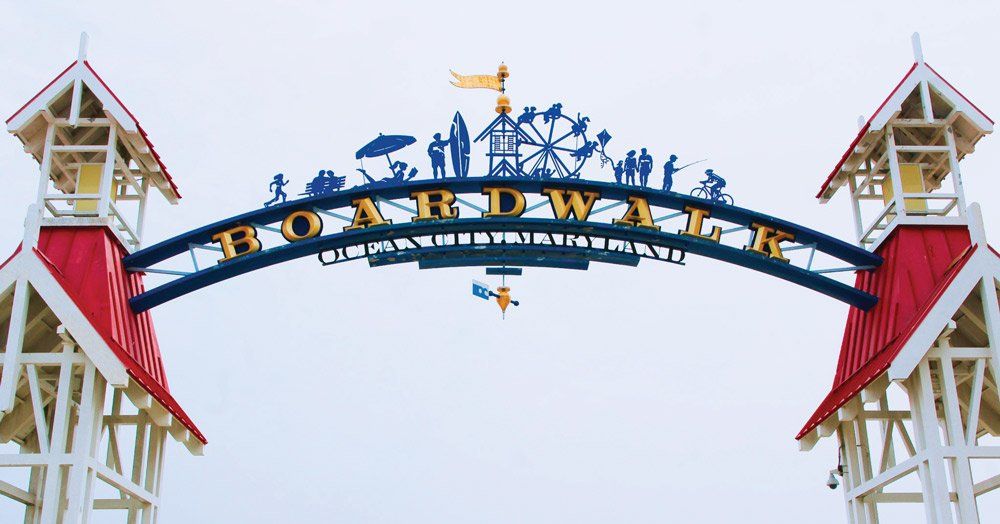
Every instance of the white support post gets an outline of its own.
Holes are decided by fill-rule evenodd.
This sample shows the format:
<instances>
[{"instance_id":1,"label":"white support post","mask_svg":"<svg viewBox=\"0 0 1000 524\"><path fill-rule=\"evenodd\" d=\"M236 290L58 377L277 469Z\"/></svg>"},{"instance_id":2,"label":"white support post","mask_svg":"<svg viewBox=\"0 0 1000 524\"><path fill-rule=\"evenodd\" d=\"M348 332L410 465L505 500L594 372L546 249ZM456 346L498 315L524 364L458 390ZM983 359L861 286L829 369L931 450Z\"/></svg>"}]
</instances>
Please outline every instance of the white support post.
<instances>
[{"instance_id":1,"label":"white support post","mask_svg":"<svg viewBox=\"0 0 1000 524\"><path fill-rule=\"evenodd\" d=\"M100 185L98 212L98 217L107 217L110 213L110 209L111 189L115 166L115 159L117 155L117 125L113 124L109 126L109 137L106 152L106 157Z\"/></svg>"},{"instance_id":2,"label":"white support post","mask_svg":"<svg viewBox=\"0 0 1000 524\"><path fill-rule=\"evenodd\" d=\"M82 81L79 77L74 80L72 95L70 112L68 120L69 125L76 127L78 123L81 105L83 91L82 86ZM80 38L77 61L81 63L86 60L88 37L87 32L82 32Z\"/></svg>"},{"instance_id":3,"label":"white support post","mask_svg":"<svg viewBox=\"0 0 1000 524\"><path fill-rule=\"evenodd\" d=\"M149 424L149 442L147 454L144 488L158 498L160 494L160 486L162 475L167 429L159 427L153 424ZM152 505L145 505L142 512L142 524L151 524L157 522L158 506Z\"/></svg>"},{"instance_id":4,"label":"white support post","mask_svg":"<svg viewBox=\"0 0 1000 524\"><path fill-rule=\"evenodd\" d=\"M896 462L894 443L892 439L892 427L894 423L891 419L880 421L880 427L883 444L884 456L880 456L880 461L886 469L895 466ZM889 409L887 391L883 391L878 402L879 409L888 413Z\"/></svg>"},{"instance_id":5,"label":"white support post","mask_svg":"<svg viewBox=\"0 0 1000 524\"><path fill-rule=\"evenodd\" d=\"M933 123L934 120L932 104L928 82L925 80L920 82L919 86L921 98L921 105L922 105L924 121L928 123Z\"/></svg>"},{"instance_id":6,"label":"white support post","mask_svg":"<svg viewBox=\"0 0 1000 524\"><path fill-rule=\"evenodd\" d=\"M957 208L960 216L966 216L966 202L959 163L954 136L954 132L953 128L950 124L946 129L944 134L948 151L948 158L954 191L957 199Z\"/></svg>"},{"instance_id":7,"label":"white support post","mask_svg":"<svg viewBox=\"0 0 1000 524\"><path fill-rule=\"evenodd\" d=\"M987 328L988 346L991 357L989 368L992 373L995 384L1000 384L1000 304L993 275L987 274L980 283L980 289L983 301L984 315L984 322ZM992 387L993 394L1000 400L1000 391Z\"/></svg>"},{"instance_id":8,"label":"white support post","mask_svg":"<svg viewBox=\"0 0 1000 524\"><path fill-rule=\"evenodd\" d=\"M147 441L152 443L153 437L155 433L150 432L151 423L148 415L144 412L140 412L138 422L136 426L132 465L132 470L130 479L137 485L142 486L151 493L156 494L150 487L144 483L144 476L146 469L149 465L146 458L147 452ZM131 524L136 522L139 512L137 508L130 508L128 514L128 518L127 522Z\"/></svg>"},{"instance_id":9,"label":"white support post","mask_svg":"<svg viewBox=\"0 0 1000 524\"><path fill-rule=\"evenodd\" d=\"M932 388L932 381L928 361L923 359L911 380L911 387L908 388L914 427L918 443L918 453L924 453L923 463L926 467L922 480L924 504L929 524L949 524L953 523L946 472L944 468L939 429Z\"/></svg>"},{"instance_id":10,"label":"white support post","mask_svg":"<svg viewBox=\"0 0 1000 524\"><path fill-rule=\"evenodd\" d=\"M851 203L855 227L856 235L859 245L863 248L864 227L860 204L860 200L857 194L857 183L853 174L848 177Z\"/></svg>"},{"instance_id":11,"label":"white support post","mask_svg":"<svg viewBox=\"0 0 1000 524\"><path fill-rule=\"evenodd\" d=\"M94 465L101 434L105 396L106 381L97 371L96 367L89 359L85 359L83 381L81 392L81 401L78 412L78 421L75 429L69 478L67 515L81 516L84 524L88 521L93 505L93 485L95 477Z\"/></svg>"},{"instance_id":12,"label":"white support post","mask_svg":"<svg viewBox=\"0 0 1000 524\"><path fill-rule=\"evenodd\" d=\"M25 234L22 243L24 248L29 249L37 247L40 230L40 223L45 211L45 197L47 193L51 177L52 154L52 148L54 144L56 128L54 123L48 121L43 147L36 203L29 208L26 220Z\"/></svg>"},{"instance_id":13,"label":"white support post","mask_svg":"<svg viewBox=\"0 0 1000 524\"><path fill-rule=\"evenodd\" d=\"M902 183L899 164L897 146L895 140L893 126L887 124L885 133L886 133L887 154L889 162L890 172L890 177L893 190L893 198L897 219L906 215Z\"/></svg>"},{"instance_id":14,"label":"white support post","mask_svg":"<svg viewBox=\"0 0 1000 524\"><path fill-rule=\"evenodd\" d=\"M939 372L941 381L941 398L944 409L946 434L949 447L958 455L950 460L952 468L952 477L958 502L959 519L962 524L978 524L979 522L972 477L971 466L968 458L959 452L965 447L966 440L964 432L952 359L948 356L943 356L940 360ZM970 417L970 424L975 423ZM947 341L943 341L947 347Z\"/></svg>"},{"instance_id":15,"label":"white support post","mask_svg":"<svg viewBox=\"0 0 1000 524\"><path fill-rule=\"evenodd\" d=\"M5 416L13 408L16 391L21 369L19 360L23 347L30 293L29 285L26 278L20 277L16 281L3 362L3 368L0 374L0 410Z\"/></svg>"},{"instance_id":16,"label":"white support post","mask_svg":"<svg viewBox=\"0 0 1000 524\"><path fill-rule=\"evenodd\" d=\"M919 64L924 64L924 59L920 37L919 32L914 32L911 36L911 43L913 51L914 57L914 61Z\"/></svg>"},{"instance_id":17,"label":"white support post","mask_svg":"<svg viewBox=\"0 0 1000 524\"><path fill-rule=\"evenodd\" d=\"M861 458L859 451L860 446L854 420L842 422L840 426L844 441L846 464L846 470L843 476L845 483L845 494L847 492L850 521L856 524L869 524L867 506L857 497L851 494L853 490L862 484L864 480Z\"/></svg>"},{"instance_id":18,"label":"white support post","mask_svg":"<svg viewBox=\"0 0 1000 524\"><path fill-rule=\"evenodd\" d=\"M73 376L72 363L61 364L57 388L55 413L53 417L53 426L51 444L52 455L65 455L69 431L71 395ZM62 510L60 502L63 494L63 474L61 464L51 461L46 467L45 481L40 518L40 522L57 522ZM62 350L63 355L69 355L73 353L75 345L71 341L64 339Z\"/></svg>"},{"instance_id":19,"label":"white support post","mask_svg":"<svg viewBox=\"0 0 1000 524\"><path fill-rule=\"evenodd\" d=\"M142 193L139 201L136 230L137 243L134 248L136 251L142 247L142 242L145 220L147 201L149 193L149 178L144 176L141 183L141 187Z\"/></svg>"}]
</instances>

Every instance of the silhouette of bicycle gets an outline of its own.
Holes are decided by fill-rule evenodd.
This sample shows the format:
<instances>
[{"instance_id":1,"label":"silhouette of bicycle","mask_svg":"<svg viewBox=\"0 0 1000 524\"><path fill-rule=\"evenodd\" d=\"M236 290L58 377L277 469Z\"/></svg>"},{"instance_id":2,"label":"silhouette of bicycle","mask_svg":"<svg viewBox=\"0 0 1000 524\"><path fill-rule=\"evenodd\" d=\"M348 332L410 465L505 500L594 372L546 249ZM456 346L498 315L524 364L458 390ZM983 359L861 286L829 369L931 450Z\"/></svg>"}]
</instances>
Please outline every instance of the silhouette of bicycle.
<instances>
[{"instance_id":1,"label":"silhouette of bicycle","mask_svg":"<svg viewBox=\"0 0 1000 524\"><path fill-rule=\"evenodd\" d=\"M698 187L691 191L690 195L697 198L700 198L729 205L734 205L734 200L730 194L723 193L716 189L708 186L703 182L700 187Z\"/></svg>"}]
</instances>

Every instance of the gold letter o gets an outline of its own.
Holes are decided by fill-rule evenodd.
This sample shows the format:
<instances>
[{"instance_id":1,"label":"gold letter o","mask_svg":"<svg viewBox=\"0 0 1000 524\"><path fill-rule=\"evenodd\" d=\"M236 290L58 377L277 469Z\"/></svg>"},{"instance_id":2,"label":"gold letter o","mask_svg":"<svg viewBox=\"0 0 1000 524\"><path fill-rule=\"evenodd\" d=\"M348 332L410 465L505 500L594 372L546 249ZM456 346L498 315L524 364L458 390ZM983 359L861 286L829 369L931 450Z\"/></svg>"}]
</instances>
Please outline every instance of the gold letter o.
<instances>
[{"instance_id":1,"label":"gold letter o","mask_svg":"<svg viewBox=\"0 0 1000 524\"><path fill-rule=\"evenodd\" d=\"M290 242L294 242L315 237L321 233L323 225L320 217L315 212L302 210L294 212L288 215L282 222L281 231L284 238ZM304 235L298 235L293 228L294 221L298 218L304 218L308 224L308 229Z\"/></svg>"}]
</instances>

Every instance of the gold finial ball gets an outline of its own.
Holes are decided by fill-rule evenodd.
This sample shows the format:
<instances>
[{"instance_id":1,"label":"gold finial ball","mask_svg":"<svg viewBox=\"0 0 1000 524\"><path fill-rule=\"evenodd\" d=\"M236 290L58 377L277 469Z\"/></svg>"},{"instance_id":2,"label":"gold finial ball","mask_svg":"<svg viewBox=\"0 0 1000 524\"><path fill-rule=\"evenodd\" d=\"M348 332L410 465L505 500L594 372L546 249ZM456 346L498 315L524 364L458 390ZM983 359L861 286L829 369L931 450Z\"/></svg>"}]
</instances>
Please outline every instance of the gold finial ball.
<instances>
[{"instance_id":1,"label":"gold finial ball","mask_svg":"<svg viewBox=\"0 0 1000 524\"><path fill-rule=\"evenodd\" d=\"M496 113L507 114L512 113L512 109L510 103L510 99L506 94L501 94L497 99Z\"/></svg>"},{"instance_id":2,"label":"gold finial ball","mask_svg":"<svg viewBox=\"0 0 1000 524\"><path fill-rule=\"evenodd\" d=\"M509 73L508 66L505 64L501 63L498 68L497 77L501 79L505 79L509 77Z\"/></svg>"}]
</instances>

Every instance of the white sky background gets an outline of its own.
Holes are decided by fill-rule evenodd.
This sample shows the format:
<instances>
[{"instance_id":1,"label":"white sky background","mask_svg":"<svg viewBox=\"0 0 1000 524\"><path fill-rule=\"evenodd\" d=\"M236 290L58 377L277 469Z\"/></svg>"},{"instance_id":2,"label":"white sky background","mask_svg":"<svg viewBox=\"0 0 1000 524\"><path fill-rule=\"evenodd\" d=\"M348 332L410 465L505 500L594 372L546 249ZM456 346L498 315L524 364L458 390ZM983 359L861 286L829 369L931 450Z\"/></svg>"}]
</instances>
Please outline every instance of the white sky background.
<instances>
[{"instance_id":1,"label":"white sky background","mask_svg":"<svg viewBox=\"0 0 1000 524\"><path fill-rule=\"evenodd\" d=\"M163 492L162 522L577 522L844 522L843 494L823 485L836 461L835 442L827 438L808 454L798 452L793 437L830 388L848 306L793 284L711 260L690 257L686 268L644 261L637 269L596 264L587 272L529 269L511 285L522 304L501 321L495 306L470 297L469 280L486 280L482 269L418 270L415 265L370 269L364 261L324 269L311 257L235 278L158 307L154 315L172 391L209 439L205 457L193 457L171 440ZM0 49L0 113L9 116L75 58L79 31L90 32L90 62L142 122L185 196L176 208L155 200L146 229L147 244L261 205L274 172L285 172L295 193L321 168L332 168L356 185L354 151L381 132L415 135L420 142L398 157L431 174L425 144L460 109L475 134L493 117L494 93L449 87L449 67L466 74L493 73L501 58L510 66L509 94L515 107L563 102L565 112L590 115L592 131L609 128L613 154L649 146L658 168L672 151L684 162L709 157L739 205L783 217L851 241L854 237L845 195L822 207L812 196L855 135L857 115L869 116L911 65L910 33L921 31L927 61L989 115L1000 115L996 61L998 6L987 2L835 2L828 8L750 3L568 2L561 6L512 1L436 3L208 2L181 4L3 2L0 11L7 37ZM13 251L36 186L37 165L10 137L0 149L2 249ZM1000 144L988 136L962 167L968 200L982 202L988 235L1000 235ZM674 187L687 192L700 170L679 174ZM585 176L608 181L593 158ZM480 174L486 159L474 149L472 173Z\"/></svg>"}]
</instances>

